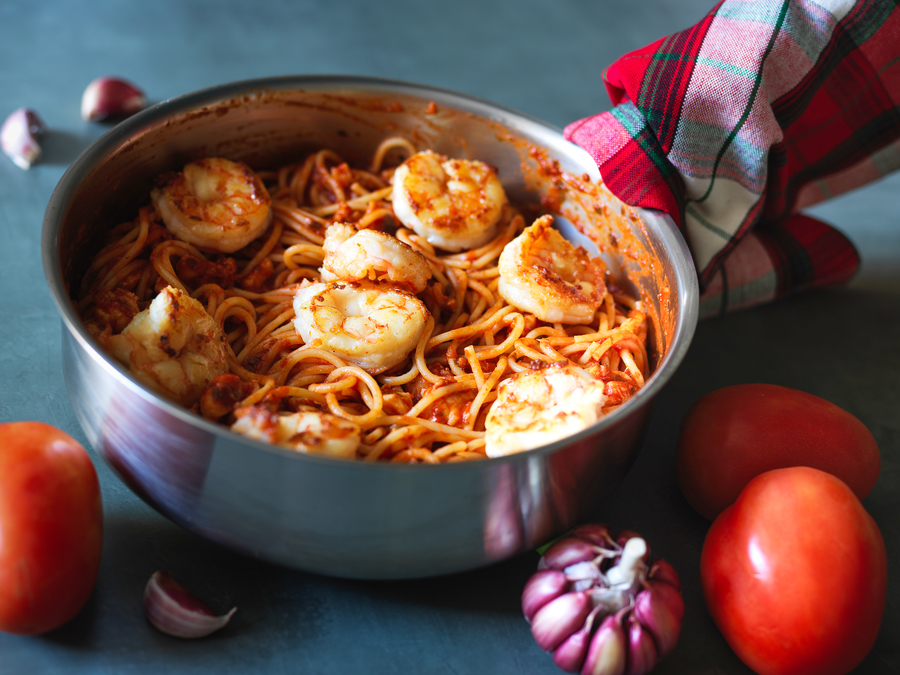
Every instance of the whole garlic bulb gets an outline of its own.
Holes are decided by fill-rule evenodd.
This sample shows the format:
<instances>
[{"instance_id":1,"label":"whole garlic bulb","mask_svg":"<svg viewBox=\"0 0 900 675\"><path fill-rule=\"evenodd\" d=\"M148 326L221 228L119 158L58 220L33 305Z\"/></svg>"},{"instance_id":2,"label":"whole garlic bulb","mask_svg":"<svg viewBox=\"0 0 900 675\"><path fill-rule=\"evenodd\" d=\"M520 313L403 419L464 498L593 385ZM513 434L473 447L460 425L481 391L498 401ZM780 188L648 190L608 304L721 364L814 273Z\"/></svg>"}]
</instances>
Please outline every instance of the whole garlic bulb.
<instances>
[{"instance_id":1,"label":"whole garlic bulb","mask_svg":"<svg viewBox=\"0 0 900 675\"><path fill-rule=\"evenodd\" d=\"M525 585L522 597L522 608L538 646L552 654L556 664L568 672L580 672L586 675L638 675L649 672L658 660L670 652L677 642L684 613L679 577L671 565L661 559L648 563L649 551L645 541L634 532L622 531L614 538L606 525L590 524L579 527L545 550L536 572Z\"/></svg>"}]
</instances>

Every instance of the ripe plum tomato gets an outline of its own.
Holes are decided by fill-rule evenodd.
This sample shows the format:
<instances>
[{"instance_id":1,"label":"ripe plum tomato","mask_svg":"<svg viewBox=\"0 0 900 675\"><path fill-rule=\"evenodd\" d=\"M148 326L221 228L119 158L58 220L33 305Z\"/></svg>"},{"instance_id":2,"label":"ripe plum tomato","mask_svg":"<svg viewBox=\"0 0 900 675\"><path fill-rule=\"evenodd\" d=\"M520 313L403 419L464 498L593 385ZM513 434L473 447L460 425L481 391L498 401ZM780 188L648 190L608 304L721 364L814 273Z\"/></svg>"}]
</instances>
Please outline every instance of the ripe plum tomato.
<instances>
[{"instance_id":1,"label":"ripe plum tomato","mask_svg":"<svg viewBox=\"0 0 900 675\"><path fill-rule=\"evenodd\" d=\"M701 554L701 583L705 600L714 621L735 653L759 675L846 675L866 656L876 639L884 610L887 578L886 548L877 525L845 483L828 473L808 467L793 467L766 472L749 482L737 500L716 519L707 534Z\"/></svg>"},{"instance_id":2,"label":"ripe plum tomato","mask_svg":"<svg viewBox=\"0 0 900 675\"><path fill-rule=\"evenodd\" d=\"M694 403L683 420L676 451L676 468L678 481L687 501L702 515L711 521L726 507L734 502L746 484L754 477L766 471L794 466L809 466L835 475L847 484L861 501L876 484L880 469L880 455L875 439L862 422L848 412L825 400L802 391L770 384L740 384L719 389L707 394Z\"/></svg>"},{"instance_id":3,"label":"ripe plum tomato","mask_svg":"<svg viewBox=\"0 0 900 675\"><path fill-rule=\"evenodd\" d=\"M37 422L11 422L0 424L0 630L22 634L39 634L55 629L73 618L85 604L94 586L99 569L102 545L102 513L100 489L95 469L86 451L77 441L55 427Z\"/></svg>"}]
</instances>

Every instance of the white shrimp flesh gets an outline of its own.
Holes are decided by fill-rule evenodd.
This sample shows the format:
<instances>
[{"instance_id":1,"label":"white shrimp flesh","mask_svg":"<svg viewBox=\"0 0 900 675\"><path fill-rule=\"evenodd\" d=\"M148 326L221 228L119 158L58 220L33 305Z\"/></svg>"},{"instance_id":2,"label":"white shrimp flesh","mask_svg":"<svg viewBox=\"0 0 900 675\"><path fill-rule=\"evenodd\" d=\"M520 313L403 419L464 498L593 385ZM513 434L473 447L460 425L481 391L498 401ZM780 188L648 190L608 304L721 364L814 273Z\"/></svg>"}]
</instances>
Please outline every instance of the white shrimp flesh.
<instances>
[{"instance_id":1,"label":"white shrimp flesh","mask_svg":"<svg viewBox=\"0 0 900 675\"><path fill-rule=\"evenodd\" d=\"M152 203L170 232L177 238L200 247L226 253L235 252L259 237L268 228L272 218L271 198L262 181L252 169L245 164L221 158L205 158L187 164L182 171L163 175L151 193Z\"/></svg>"},{"instance_id":2,"label":"white shrimp flesh","mask_svg":"<svg viewBox=\"0 0 900 675\"><path fill-rule=\"evenodd\" d=\"M523 371L500 383L497 398L490 408L485 423L486 453L488 457L500 457L536 448L572 435L599 420L607 398L604 392L604 383L594 378L582 369L570 363L550 364L542 369Z\"/></svg>"},{"instance_id":3,"label":"white shrimp flesh","mask_svg":"<svg viewBox=\"0 0 900 675\"><path fill-rule=\"evenodd\" d=\"M505 192L495 171L487 164L474 160L451 159L431 151L423 151L409 158L394 171L392 182L392 200L394 212L399 220L435 247L454 252L478 247L487 243L495 236L506 198Z\"/></svg>"},{"instance_id":4,"label":"white shrimp flesh","mask_svg":"<svg viewBox=\"0 0 900 675\"><path fill-rule=\"evenodd\" d=\"M499 259L499 293L508 302L524 312L529 312L542 321L572 324L590 324L602 302L606 291L604 279L605 267L600 258L591 258L583 247L575 247L552 227L553 216L542 216L505 247Z\"/></svg>"},{"instance_id":5,"label":"white shrimp flesh","mask_svg":"<svg viewBox=\"0 0 900 675\"><path fill-rule=\"evenodd\" d=\"M404 361L415 348L422 336L429 313L424 304L413 294L391 287L382 287L367 283L338 281L334 282L315 282L299 288L292 304L295 311L294 327L306 344L327 350L348 362L357 365L370 372L381 372Z\"/></svg>"},{"instance_id":6,"label":"white shrimp flesh","mask_svg":"<svg viewBox=\"0 0 900 675\"><path fill-rule=\"evenodd\" d=\"M265 405L252 405L235 410L236 421L231 425L231 430L242 435L299 452L343 459L355 459L361 436L361 430L357 424L330 414L314 411L303 411L292 413L277 413Z\"/></svg>"},{"instance_id":7,"label":"white shrimp flesh","mask_svg":"<svg viewBox=\"0 0 900 675\"><path fill-rule=\"evenodd\" d=\"M169 399L189 408L198 402L204 390L213 379L229 371L229 350L225 335L201 303L179 289L169 286L161 291L146 309L138 313L119 334L105 338L105 347L117 360L126 365L140 382Z\"/></svg>"},{"instance_id":8,"label":"white shrimp flesh","mask_svg":"<svg viewBox=\"0 0 900 675\"><path fill-rule=\"evenodd\" d=\"M323 247L325 254L321 274L322 280L367 281L389 283L414 293L423 292L432 274L431 268L423 255L405 243L387 233L369 229L357 231L352 225L337 223L327 228Z\"/></svg>"}]
</instances>

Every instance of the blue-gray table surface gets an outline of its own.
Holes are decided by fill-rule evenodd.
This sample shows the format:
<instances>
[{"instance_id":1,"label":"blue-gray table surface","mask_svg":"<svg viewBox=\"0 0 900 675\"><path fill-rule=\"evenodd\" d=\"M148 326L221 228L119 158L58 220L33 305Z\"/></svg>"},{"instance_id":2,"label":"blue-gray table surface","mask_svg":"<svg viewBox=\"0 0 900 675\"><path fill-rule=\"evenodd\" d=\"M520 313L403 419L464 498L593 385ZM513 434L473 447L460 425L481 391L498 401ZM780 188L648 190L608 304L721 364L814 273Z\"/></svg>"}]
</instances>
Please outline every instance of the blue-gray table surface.
<instances>
[{"instance_id":1,"label":"blue-gray table surface","mask_svg":"<svg viewBox=\"0 0 900 675\"><path fill-rule=\"evenodd\" d=\"M71 160L109 127L82 121L79 112L81 91L96 76L113 73L137 82L154 102L229 81L268 76L311 73L370 75L436 85L500 103L559 126L608 108L600 71L618 56L695 23L712 7L712 0L554 0L495 0L343 2L271 0L267 3L158 0L153 2L49 0L0 0L0 118L22 105L36 109L51 129L43 162L26 172L0 157L0 421L35 419L54 424L86 443L72 411L61 370L61 324L44 280L40 251L41 222L49 196ZM561 673L534 643L518 607L521 589L538 560L532 552L482 570L440 578L402 582L365 582L334 579L283 569L221 549L174 525L133 495L94 453L103 493L105 525L103 560L96 588L85 609L67 626L40 638L0 634L0 673L355 673ZM749 673L718 633L703 604L699 586L699 555L708 524L685 503L674 477L674 452L680 421L691 403L709 390L734 383L769 382L805 390L836 403L860 418L874 434L883 456L880 480L864 503L883 531L889 557L889 594L879 639L857 673L900 673L900 518L900 264L899 175L813 209L852 238L864 258L860 274L844 289L804 293L773 304L702 322L683 365L657 400L646 439L632 471L595 517L646 534L656 553L670 560L682 576L687 611L680 643L654 672L702 675ZM239 607L232 625L201 641L182 641L157 633L143 618L141 598L145 581L155 569L165 569L218 608Z\"/></svg>"}]
</instances>

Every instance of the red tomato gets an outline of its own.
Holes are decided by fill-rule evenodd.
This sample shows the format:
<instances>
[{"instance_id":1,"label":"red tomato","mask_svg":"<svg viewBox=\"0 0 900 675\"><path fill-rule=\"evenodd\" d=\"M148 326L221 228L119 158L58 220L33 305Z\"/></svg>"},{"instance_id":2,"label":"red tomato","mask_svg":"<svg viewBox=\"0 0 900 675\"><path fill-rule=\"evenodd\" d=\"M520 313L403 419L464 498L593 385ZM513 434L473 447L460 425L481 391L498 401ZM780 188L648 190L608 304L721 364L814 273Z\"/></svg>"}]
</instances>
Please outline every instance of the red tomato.
<instances>
[{"instance_id":1,"label":"red tomato","mask_svg":"<svg viewBox=\"0 0 900 675\"><path fill-rule=\"evenodd\" d=\"M706 395L695 403L684 418L676 450L677 479L687 500L701 515L712 520L737 498L744 486L754 477L766 471L793 466L811 466L835 475L850 486L861 501L874 487L880 471L880 454L874 437L856 417L828 401L798 390L767 384L745 384L721 388Z\"/></svg>"},{"instance_id":2,"label":"red tomato","mask_svg":"<svg viewBox=\"0 0 900 675\"><path fill-rule=\"evenodd\" d=\"M37 422L0 423L0 630L23 634L37 634L53 630L70 620L85 604L94 586L99 568L102 544L102 511L99 484L93 464L84 448L67 434L49 425Z\"/></svg>"},{"instance_id":3,"label":"red tomato","mask_svg":"<svg viewBox=\"0 0 900 675\"><path fill-rule=\"evenodd\" d=\"M752 480L734 503L715 520L706 537L701 556L701 581L705 600L714 620L732 649L748 666L761 675L845 675L863 659L875 642L884 610L887 579L886 545L876 524L847 485L830 474L808 467L794 467L767 472Z\"/></svg>"}]
</instances>

